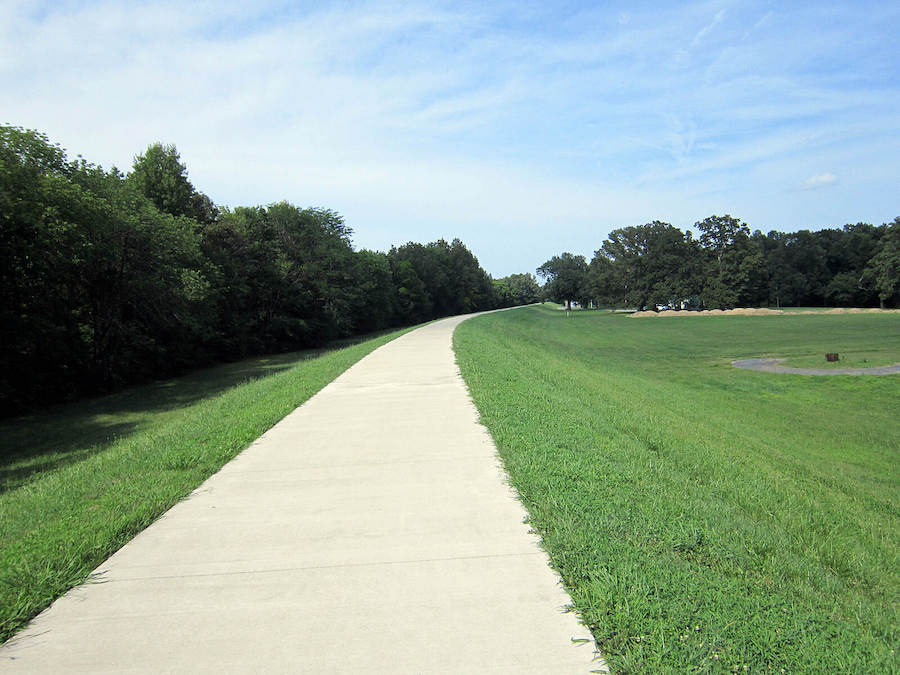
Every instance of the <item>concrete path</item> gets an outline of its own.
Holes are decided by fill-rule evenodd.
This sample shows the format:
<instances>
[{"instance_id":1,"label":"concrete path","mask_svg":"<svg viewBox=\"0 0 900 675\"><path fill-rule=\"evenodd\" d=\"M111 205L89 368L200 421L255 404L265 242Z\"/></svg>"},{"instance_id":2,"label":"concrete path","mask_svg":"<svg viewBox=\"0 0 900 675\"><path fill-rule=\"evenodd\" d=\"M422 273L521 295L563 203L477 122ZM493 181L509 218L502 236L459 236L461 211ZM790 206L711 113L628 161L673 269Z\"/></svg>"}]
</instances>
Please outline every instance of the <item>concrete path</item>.
<instances>
[{"instance_id":1,"label":"concrete path","mask_svg":"<svg viewBox=\"0 0 900 675\"><path fill-rule=\"evenodd\" d=\"M900 364L869 368L842 368L836 369L814 368L797 368L780 365L786 359L780 358L752 358L732 361L732 365L738 368L766 372L821 376L846 375L886 375L900 373Z\"/></svg>"},{"instance_id":2,"label":"concrete path","mask_svg":"<svg viewBox=\"0 0 900 675\"><path fill-rule=\"evenodd\" d=\"M507 486L491 439L481 425L458 372L451 346L452 331L465 317L456 317L420 328L373 352L266 433L250 447L96 570L101 583L84 584L61 598L0 650L0 671L30 673L306 672L401 673L585 673L604 667L595 657L590 634L565 607L570 601L523 521L524 511Z\"/></svg>"}]
</instances>

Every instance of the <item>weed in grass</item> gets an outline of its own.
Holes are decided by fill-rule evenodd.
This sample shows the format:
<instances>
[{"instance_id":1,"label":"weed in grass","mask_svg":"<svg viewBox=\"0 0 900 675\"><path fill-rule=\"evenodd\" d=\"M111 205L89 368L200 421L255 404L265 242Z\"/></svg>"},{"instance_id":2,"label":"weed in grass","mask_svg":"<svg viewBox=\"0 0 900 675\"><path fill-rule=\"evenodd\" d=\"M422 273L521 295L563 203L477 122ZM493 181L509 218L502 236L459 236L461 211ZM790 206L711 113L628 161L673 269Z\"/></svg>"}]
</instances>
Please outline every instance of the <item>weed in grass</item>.
<instances>
[{"instance_id":1,"label":"weed in grass","mask_svg":"<svg viewBox=\"0 0 900 675\"><path fill-rule=\"evenodd\" d=\"M0 640L5 640L63 592L84 580L99 564L277 422L369 352L407 331L396 331L343 349L310 351L256 359L200 371L186 377L132 389L112 396L53 408L43 414L4 422L0 427Z\"/></svg>"},{"instance_id":2,"label":"weed in grass","mask_svg":"<svg viewBox=\"0 0 900 675\"><path fill-rule=\"evenodd\" d=\"M532 308L473 319L458 327L455 337L458 361L483 420L494 436L504 463L576 605L615 672L895 672L900 598L900 462L900 376L815 378L740 371L729 366L732 359L768 355L900 352L900 317L891 315L732 317L642 322L598 313L573 313L570 318L548 309Z\"/></svg>"}]
</instances>

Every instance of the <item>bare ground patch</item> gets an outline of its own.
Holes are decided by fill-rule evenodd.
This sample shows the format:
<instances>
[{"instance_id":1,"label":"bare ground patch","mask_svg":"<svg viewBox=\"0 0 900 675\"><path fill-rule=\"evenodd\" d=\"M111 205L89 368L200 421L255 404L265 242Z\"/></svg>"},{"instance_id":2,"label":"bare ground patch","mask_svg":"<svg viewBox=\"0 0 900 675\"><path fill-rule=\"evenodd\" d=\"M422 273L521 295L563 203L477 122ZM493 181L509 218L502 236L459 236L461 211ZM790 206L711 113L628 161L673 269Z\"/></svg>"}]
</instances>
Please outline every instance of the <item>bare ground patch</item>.
<instances>
[{"instance_id":1,"label":"bare ground patch","mask_svg":"<svg viewBox=\"0 0 900 675\"><path fill-rule=\"evenodd\" d=\"M688 310L640 311L632 313L629 317L689 317L712 316L762 316L785 315L810 315L833 314L857 314L866 313L895 314L900 313L900 309L856 308L834 308L818 310L787 310L763 308L736 308L728 310L719 309L696 311Z\"/></svg>"},{"instance_id":2,"label":"bare ground patch","mask_svg":"<svg viewBox=\"0 0 900 675\"><path fill-rule=\"evenodd\" d=\"M753 358L732 361L732 365L738 368L766 372L820 376L841 375L886 375L900 373L900 363L887 366L868 368L823 369L819 368L797 368L780 365L786 359L780 358Z\"/></svg>"}]
</instances>

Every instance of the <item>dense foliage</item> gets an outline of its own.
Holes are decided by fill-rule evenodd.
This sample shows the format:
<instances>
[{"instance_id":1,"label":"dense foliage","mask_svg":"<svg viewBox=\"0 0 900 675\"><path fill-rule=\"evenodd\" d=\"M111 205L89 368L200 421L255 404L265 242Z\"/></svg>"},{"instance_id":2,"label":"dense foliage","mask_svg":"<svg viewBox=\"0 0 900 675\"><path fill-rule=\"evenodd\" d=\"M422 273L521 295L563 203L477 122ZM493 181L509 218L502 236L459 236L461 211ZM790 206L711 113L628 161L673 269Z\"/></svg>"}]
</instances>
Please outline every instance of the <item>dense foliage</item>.
<instances>
[{"instance_id":1,"label":"dense foliage","mask_svg":"<svg viewBox=\"0 0 900 675\"><path fill-rule=\"evenodd\" d=\"M461 240L405 244L386 253L353 249L350 230L336 212L324 208L298 208L290 203L221 209L192 185L175 146L155 144L136 157L130 173L104 169L80 159L71 160L42 133L6 125L0 128L0 349L0 408L6 416L40 404L80 394L108 391L125 383L173 374L202 363L319 345L335 338L420 322L443 316L529 302L536 298L536 282L523 292L521 280L492 280Z\"/></svg>"},{"instance_id":2,"label":"dense foliage","mask_svg":"<svg viewBox=\"0 0 900 675\"><path fill-rule=\"evenodd\" d=\"M546 262L536 272L548 280L545 290L551 299L561 302L573 300L605 306L623 307L724 308L741 306L884 306L900 304L900 217L879 227L864 223L812 232L805 230L791 233L751 231L748 225L730 215L712 216L695 224L699 237L660 221L612 230L589 264L583 257L565 253Z\"/></svg>"}]
</instances>

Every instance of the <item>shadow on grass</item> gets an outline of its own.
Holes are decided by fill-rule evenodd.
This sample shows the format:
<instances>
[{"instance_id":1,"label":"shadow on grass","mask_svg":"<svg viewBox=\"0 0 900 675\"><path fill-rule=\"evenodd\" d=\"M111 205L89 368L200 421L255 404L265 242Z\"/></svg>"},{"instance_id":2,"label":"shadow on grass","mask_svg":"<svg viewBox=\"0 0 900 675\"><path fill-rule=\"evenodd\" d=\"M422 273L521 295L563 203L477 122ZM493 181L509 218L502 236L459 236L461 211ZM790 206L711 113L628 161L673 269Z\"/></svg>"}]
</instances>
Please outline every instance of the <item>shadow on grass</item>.
<instances>
[{"instance_id":1,"label":"shadow on grass","mask_svg":"<svg viewBox=\"0 0 900 675\"><path fill-rule=\"evenodd\" d=\"M81 461L107 448L113 443L129 436L157 422L168 413L186 408L202 400L214 397L235 386L284 371L303 361L315 358L328 351L368 339L373 336L365 336L360 338L340 341L323 348L258 357L203 369L178 378L132 387L110 395L54 406L35 414L6 420L0 423L0 493L19 487L36 475Z\"/></svg>"}]
</instances>

